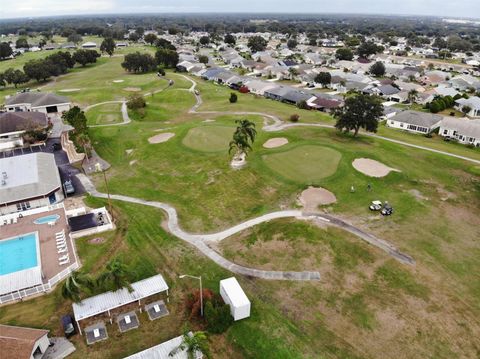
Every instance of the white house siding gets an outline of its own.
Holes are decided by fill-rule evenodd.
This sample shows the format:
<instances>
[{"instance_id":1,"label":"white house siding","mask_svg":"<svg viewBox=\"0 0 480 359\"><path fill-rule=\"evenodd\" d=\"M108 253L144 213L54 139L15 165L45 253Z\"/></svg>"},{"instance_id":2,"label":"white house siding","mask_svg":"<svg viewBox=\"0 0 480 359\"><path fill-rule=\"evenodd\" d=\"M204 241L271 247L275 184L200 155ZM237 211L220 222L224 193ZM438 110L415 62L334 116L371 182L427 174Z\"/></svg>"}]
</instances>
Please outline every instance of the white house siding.
<instances>
[{"instance_id":1,"label":"white house siding","mask_svg":"<svg viewBox=\"0 0 480 359\"><path fill-rule=\"evenodd\" d=\"M35 359L34 355L32 354L37 350L35 349L40 348L41 353L44 354L48 348L50 344L50 339L49 341L48 337L46 333L44 336L37 340L37 341L33 348L33 353L32 351L30 359Z\"/></svg>"},{"instance_id":2,"label":"white house siding","mask_svg":"<svg viewBox=\"0 0 480 359\"><path fill-rule=\"evenodd\" d=\"M388 127L390 127L405 130L409 132L424 134L430 133L431 132L437 128L439 126L434 126L430 128L420 126L416 125L413 125L402 122L396 121L389 119L388 119L386 123Z\"/></svg>"},{"instance_id":3,"label":"white house siding","mask_svg":"<svg viewBox=\"0 0 480 359\"><path fill-rule=\"evenodd\" d=\"M440 126L439 133L441 136L455 139L456 140L460 143L467 145L469 144L478 147L480 147L480 137L475 138L458 132L457 130L445 128L445 127Z\"/></svg>"},{"instance_id":4,"label":"white house siding","mask_svg":"<svg viewBox=\"0 0 480 359\"><path fill-rule=\"evenodd\" d=\"M21 135L24 131L23 131L18 132L6 133L0 135L0 151L2 151L12 149L16 147L23 147L23 139Z\"/></svg>"},{"instance_id":5,"label":"white house siding","mask_svg":"<svg viewBox=\"0 0 480 359\"><path fill-rule=\"evenodd\" d=\"M47 195L45 198L27 199L10 204L6 206L0 206L0 215L8 214L13 213L20 212L26 209L30 209L43 207L51 205L51 204ZM63 190L61 188L55 192L56 202L54 203L58 203L64 200Z\"/></svg>"}]
</instances>

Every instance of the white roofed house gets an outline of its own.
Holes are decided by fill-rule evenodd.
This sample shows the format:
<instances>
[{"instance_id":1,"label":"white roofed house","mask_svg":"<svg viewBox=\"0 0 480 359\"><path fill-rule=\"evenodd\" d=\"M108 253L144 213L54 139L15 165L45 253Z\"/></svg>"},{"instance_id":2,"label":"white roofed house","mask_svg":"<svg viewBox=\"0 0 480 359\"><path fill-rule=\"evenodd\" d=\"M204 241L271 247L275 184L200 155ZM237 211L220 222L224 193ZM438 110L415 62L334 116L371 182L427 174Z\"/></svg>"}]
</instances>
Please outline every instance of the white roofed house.
<instances>
[{"instance_id":1,"label":"white roofed house","mask_svg":"<svg viewBox=\"0 0 480 359\"><path fill-rule=\"evenodd\" d=\"M71 103L68 98L51 93L33 92L25 92L6 98L5 105L7 112L30 111L48 113L61 113L70 109Z\"/></svg>"},{"instance_id":2,"label":"white roofed house","mask_svg":"<svg viewBox=\"0 0 480 359\"><path fill-rule=\"evenodd\" d=\"M442 116L430 113L409 110L398 113L394 116L390 118L386 121L386 125L389 127L400 129L410 132L424 134L428 134L432 132L439 127L440 123L444 117Z\"/></svg>"},{"instance_id":3,"label":"white roofed house","mask_svg":"<svg viewBox=\"0 0 480 359\"><path fill-rule=\"evenodd\" d=\"M464 118L462 119L451 117L445 117L440 124L439 134L447 139L453 139L463 144L467 145L471 145L476 147L480 147L480 120L469 120Z\"/></svg>"},{"instance_id":4,"label":"white roofed house","mask_svg":"<svg viewBox=\"0 0 480 359\"><path fill-rule=\"evenodd\" d=\"M94 42L86 42L82 44L81 47L84 48L96 48L97 46L98 45Z\"/></svg>"},{"instance_id":5,"label":"white roofed house","mask_svg":"<svg viewBox=\"0 0 480 359\"><path fill-rule=\"evenodd\" d=\"M34 208L42 207L58 203L64 199L60 177L53 154L40 152L13 157L9 157L0 159L0 214L5 214L18 212Z\"/></svg>"},{"instance_id":6,"label":"white roofed house","mask_svg":"<svg viewBox=\"0 0 480 359\"><path fill-rule=\"evenodd\" d=\"M466 99L462 98L455 101L455 108L462 112L465 107L468 107L470 110L466 115L471 118L480 118L480 98L476 96Z\"/></svg>"}]
</instances>

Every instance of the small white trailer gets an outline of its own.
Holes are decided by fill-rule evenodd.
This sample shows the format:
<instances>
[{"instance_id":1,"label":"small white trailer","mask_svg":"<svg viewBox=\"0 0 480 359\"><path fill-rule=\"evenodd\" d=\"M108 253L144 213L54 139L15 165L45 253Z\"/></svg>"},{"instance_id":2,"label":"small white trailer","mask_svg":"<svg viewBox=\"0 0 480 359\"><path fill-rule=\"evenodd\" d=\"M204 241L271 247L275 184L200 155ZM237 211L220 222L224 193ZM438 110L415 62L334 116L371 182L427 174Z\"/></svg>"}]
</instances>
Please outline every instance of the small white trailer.
<instances>
[{"instance_id":1,"label":"small white trailer","mask_svg":"<svg viewBox=\"0 0 480 359\"><path fill-rule=\"evenodd\" d=\"M231 313L235 321L243 319L249 317L250 315L251 304L249 300L241 287L235 277L231 277L220 281L220 293L225 303L229 305Z\"/></svg>"}]
</instances>

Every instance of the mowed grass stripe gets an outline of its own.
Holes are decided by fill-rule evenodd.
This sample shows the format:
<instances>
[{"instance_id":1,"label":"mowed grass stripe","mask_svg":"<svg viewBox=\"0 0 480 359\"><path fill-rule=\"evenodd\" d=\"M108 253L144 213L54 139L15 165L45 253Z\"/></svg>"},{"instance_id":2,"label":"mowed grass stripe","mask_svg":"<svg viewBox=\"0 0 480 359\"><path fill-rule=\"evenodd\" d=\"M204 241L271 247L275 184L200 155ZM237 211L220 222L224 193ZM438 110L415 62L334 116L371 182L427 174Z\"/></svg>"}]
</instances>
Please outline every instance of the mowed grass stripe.
<instances>
[{"instance_id":1,"label":"mowed grass stripe","mask_svg":"<svg viewBox=\"0 0 480 359\"><path fill-rule=\"evenodd\" d=\"M300 146L288 151L263 156L263 160L268 167L287 179L297 182L308 183L312 183L333 175L336 171L340 160L342 156L340 152L327 147L311 145Z\"/></svg>"}]
</instances>

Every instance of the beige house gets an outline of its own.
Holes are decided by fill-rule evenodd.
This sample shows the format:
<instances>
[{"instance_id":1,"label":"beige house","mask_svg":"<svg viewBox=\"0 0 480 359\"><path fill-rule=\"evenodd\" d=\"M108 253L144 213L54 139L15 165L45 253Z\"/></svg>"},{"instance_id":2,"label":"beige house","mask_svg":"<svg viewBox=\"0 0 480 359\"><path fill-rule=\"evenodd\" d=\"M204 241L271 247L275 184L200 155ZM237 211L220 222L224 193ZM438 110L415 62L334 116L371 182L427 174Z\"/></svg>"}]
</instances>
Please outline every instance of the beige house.
<instances>
[{"instance_id":1,"label":"beige house","mask_svg":"<svg viewBox=\"0 0 480 359\"><path fill-rule=\"evenodd\" d=\"M50 205L63 201L64 197L59 172L55 162L54 155L41 152L12 157L4 158L0 159L0 214L7 214Z\"/></svg>"},{"instance_id":2,"label":"beige house","mask_svg":"<svg viewBox=\"0 0 480 359\"><path fill-rule=\"evenodd\" d=\"M3 325L0 324L0 357L5 359L9 358L22 359L42 359L50 344L48 336L49 330L37 329Z\"/></svg>"}]
</instances>

